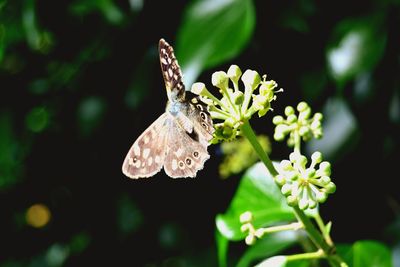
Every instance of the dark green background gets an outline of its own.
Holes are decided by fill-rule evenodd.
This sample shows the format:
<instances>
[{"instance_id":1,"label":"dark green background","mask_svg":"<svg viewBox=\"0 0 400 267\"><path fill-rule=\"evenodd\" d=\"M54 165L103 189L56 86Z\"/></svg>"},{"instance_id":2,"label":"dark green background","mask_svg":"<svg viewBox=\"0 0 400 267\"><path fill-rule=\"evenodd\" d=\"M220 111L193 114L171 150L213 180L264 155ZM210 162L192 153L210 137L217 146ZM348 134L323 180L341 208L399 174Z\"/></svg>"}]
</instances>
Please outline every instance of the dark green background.
<instances>
[{"instance_id":1,"label":"dark green background","mask_svg":"<svg viewBox=\"0 0 400 267\"><path fill-rule=\"evenodd\" d=\"M199 75L186 78L204 82L211 91L211 74L218 70L227 70L232 63L244 69L251 68L277 81L285 90L272 105L274 112L252 121L258 133L273 135L272 116L283 112L285 106L307 101L314 111L324 112L326 121L337 121L334 127L326 128L323 142L308 146L309 151L319 148L333 165L332 178L338 190L321 209L324 219L333 221L332 236L336 242L353 242L359 239L377 239L391 246L398 243L398 227L395 222L400 210L398 183L400 105L399 98L400 22L399 1L221 1L227 5L227 10L217 10L217 5L204 6L202 16L190 1L123 1L99 0L54 1L1 1L0 8L0 266L81 266L85 265L146 266L216 266L215 231L215 215L225 211L241 176L220 180L217 167L222 157L217 145L209 147L211 158L196 179L171 180L162 172L149 179L134 181L122 176L121 165L125 154L137 136L164 111L166 96L158 61L157 49L158 39L164 38L175 47L178 59L185 66L202 51L203 64L198 71ZM329 52L340 46L342 40L355 31L365 37L349 57L358 59L350 70L340 75L333 75L329 63ZM34 203L43 203L49 207L52 217L48 225L40 229L31 228L25 221L25 211ZM284 144L273 143L271 158L278 160L286 158L290 151ZM245 248L243 243L232 245L233 257L238 258ZM343 134L346 119L350 118L350 131ZM345 107L344 117L337 116L341 107Z\"/></svg>"}]
</instances>

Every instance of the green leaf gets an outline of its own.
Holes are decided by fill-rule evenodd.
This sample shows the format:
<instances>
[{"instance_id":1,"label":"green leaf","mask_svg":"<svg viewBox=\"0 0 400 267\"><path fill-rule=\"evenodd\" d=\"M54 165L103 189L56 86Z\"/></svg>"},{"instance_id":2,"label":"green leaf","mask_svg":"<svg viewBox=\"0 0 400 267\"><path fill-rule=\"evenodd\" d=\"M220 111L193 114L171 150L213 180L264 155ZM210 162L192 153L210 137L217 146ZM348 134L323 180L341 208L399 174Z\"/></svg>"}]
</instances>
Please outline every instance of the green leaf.
<instances>
[{"instance_id":1,"label":"green leaf","mask_svg":"<svg viewBox=\"0 0 400 267\"><path fill-rule=\"evenodd\" d=\"M381 58L383 55L384 49L386 45L386 32L381 29L381 20L365 16L365 18L350 19L342 21L335 27L333 40L327 52L327 59L330 72L332 76L340 87L363 72L372 70Z\"/></svg>"},{"instance_id":2,"label":"green leaf","mask_svg":"<svg viewBox=\"0 0 400 267\"><path fill-rule=\"evenodd\" d=\"M379 242L375 241L366 240L364 241L359 241L355 243L351 246L346 244L337 246L338 253L339 253L350 267L362 267L366 266L373 267L389 267L393 266L392 263L391 253L389 249L383 244Z\"/></svg>"},{"instance_id":3,"label":"green leaf","mask_svg":"<svg viewBox=\"0 0 400 267\"><path fill-rule=\"evenodd\" d=\"M248 248L236 266L239 267L243 267L252 266L255 260L259 260L264 258L269 257L289 247L297 241L297 236L295 232L291 231L284 231L286 232L281 232L268 235L259 240L253 245Z\"/></svg>"},{"instance_id":4,"label":"green leaf","mask_svg":"<svg viewBox=\"0 0 400 267\"><path fill-rule=\"evenodd\" d=\"M282 267L286 266L287 260L286 256L276 256L269 258L258 264L254 267Z\"/></svg>"},{"instance_id":5,"label":"green leaf","mask_svg":"<svg viewBox=\"0 0 400 267\"><path fill-rule=\"evenodd\" d=\"M257 163L247 171L242 179L229 207L225 213L217 215L216 222L217 228L224 236L230 240L241 240L247 235L240 231L241 224L239 218L242 213L247 211L251 211L254 217L253 224L256 228L268 225L275 224L278 222L295 220L295 218L291 208L287 205L284 197L270 175L268 171L262 163Z\"/></svg>"},{"instance_id":6,"label":"green leaf","mask_svg":"<svg viewBox=\"0 0 400 267\"><path fill-rule=\"evenodd\" d=\"M198 0L189 6L185 11L184 17L177 37L176 44L177 57L182 67L185 76L185 80L188 85L192 84L199 74L205 68L210 68L234 57L243 49L250 39L253 33L255 26L255 12L252 0L224 0L220 1L208 0L202 1Z\"/></svg>"},{"instance_id":7,"label":"green leaf","mask_svg":"<svg viewBox=\"0 0 400 267\"><path fill-rule=\"evenodd\" d=\"M263 261L254 267L306 267L311 266L310 261L306 260L287 261L287 260L286 256L274 256Z\"/></svg>"}]
</instances>

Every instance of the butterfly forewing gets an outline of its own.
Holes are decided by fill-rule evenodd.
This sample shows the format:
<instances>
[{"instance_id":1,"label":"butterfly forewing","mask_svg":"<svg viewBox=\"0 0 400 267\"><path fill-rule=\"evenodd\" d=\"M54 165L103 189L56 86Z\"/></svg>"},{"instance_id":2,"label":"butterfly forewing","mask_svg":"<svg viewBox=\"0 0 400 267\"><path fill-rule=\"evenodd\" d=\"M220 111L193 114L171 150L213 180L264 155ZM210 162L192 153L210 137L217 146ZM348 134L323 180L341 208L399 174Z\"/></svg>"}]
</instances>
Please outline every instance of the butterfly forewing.
<instances>
[{"instance_id":1,"label":"butterfly forewing","mask_svg":"<svg viewBox=\"0 0 400 267\"><path fill-rule=\"evenodd\" d=\"M164 113L142 133L132 146L125 158L122 168L123 173L130 178L135 178L148 177L152 176L161 170L164 162L166 151L166 143L168 130L167 127L167 114Z\"/></svg>"},{"instance_id":2,"label":"butterfly forewing","mask_svg":"<svg viewBox=\"0 0 400 267\"><path fill-rule=\"evenodd\" d=\"M168 97L171 101L185 101L185 88L182 77L183 78L181 70L177 60L174 54L173 48L162 38L159 42L159 53L161 70L163 75L164 80L167 91Z\"/></svg>"}]
</instances>

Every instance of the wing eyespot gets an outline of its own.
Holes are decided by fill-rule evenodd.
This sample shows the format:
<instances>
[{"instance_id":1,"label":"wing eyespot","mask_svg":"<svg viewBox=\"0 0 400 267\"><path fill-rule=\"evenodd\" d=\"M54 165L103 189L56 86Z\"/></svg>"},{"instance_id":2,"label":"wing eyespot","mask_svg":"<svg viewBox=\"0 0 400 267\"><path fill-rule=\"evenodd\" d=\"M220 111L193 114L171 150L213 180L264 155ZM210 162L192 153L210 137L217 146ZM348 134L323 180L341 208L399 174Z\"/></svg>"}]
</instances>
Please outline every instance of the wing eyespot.
<instances>
[{"instance_id":1,"label":"wing eyespot","mask_svg":"<svg viewBox=\"0 0 400 267\"><path fill-rule=\"evenodd\" d=\"M206 119L206 114L204 112L200 112L201 119L205 121Z\"/></svg>"}]
</instances>

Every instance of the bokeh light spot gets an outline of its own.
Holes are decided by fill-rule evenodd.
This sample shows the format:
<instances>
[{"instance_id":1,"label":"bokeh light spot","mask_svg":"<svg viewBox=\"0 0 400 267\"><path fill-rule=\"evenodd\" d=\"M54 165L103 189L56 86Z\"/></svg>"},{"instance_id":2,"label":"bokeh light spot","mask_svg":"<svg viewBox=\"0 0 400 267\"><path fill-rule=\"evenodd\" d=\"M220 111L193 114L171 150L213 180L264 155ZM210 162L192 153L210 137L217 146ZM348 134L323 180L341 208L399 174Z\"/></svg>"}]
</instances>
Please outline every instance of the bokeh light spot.
<instances>
[{"instance_id":1,"label":"bokeh light spot","mask_svg":"<svg viewBox=\"0 0 400 267\"><path fill-rule=\"evenodd\" d=\"M26 215L26 219L27 223L33 227L38 228L45 227L43 226L47 225L50 220L51 216L51 213L47 206L43 204L34 204L27 210Z\"/></svg>"}]
</instances>

